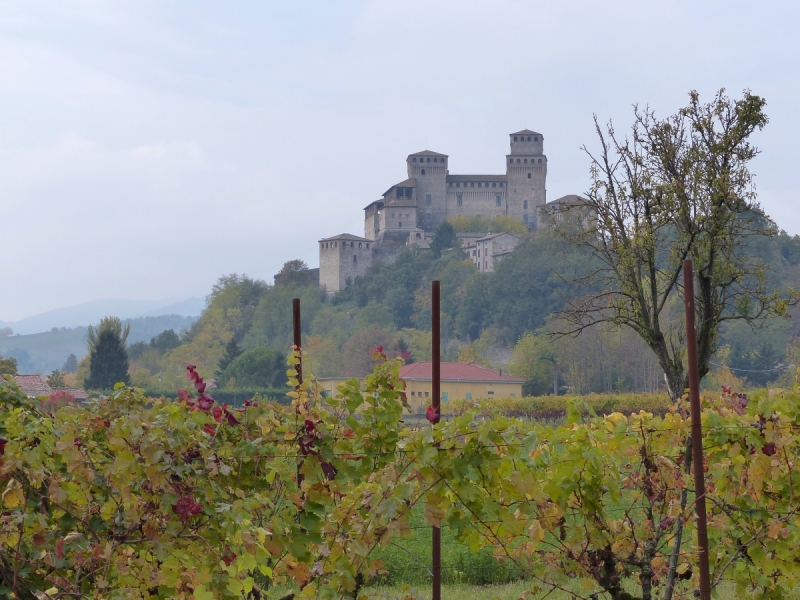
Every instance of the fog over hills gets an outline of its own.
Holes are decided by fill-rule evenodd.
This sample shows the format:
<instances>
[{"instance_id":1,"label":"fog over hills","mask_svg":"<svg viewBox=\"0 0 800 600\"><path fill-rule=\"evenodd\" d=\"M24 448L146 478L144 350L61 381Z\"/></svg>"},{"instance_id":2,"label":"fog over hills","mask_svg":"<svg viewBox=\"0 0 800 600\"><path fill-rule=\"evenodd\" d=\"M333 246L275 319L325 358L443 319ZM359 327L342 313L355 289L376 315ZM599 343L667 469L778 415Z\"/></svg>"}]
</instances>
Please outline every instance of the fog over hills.
<instances>
[{"instance_id":1,"label":"fog over hills","mask_svg":"<svg viewBox=\"0 0 800 600\"><path fill-rule=\"evenodd\" d=\"M124 319L130 319L166 315L178 315L184 317L198 317L205 305L205 299L198 297L179 300L144 300L102 299L67 307L57 308L16 321L0 321L0 329L7 327L11 328L15 334L26 335L46 332L56 328L64 328L85 327L92 324L97 324L102 317L114 316Z\"/></svg>"}]
</instances>

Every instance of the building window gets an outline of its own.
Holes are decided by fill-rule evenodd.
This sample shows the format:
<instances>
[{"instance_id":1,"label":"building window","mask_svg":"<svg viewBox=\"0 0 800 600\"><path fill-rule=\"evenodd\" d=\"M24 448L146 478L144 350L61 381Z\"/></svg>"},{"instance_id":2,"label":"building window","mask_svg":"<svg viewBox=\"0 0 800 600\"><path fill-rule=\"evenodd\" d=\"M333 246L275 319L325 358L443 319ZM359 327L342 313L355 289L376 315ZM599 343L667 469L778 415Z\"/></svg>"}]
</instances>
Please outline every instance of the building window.
<instances>
[{"instance_id":1,"label":"building window","mask_svg":"<svg viewBox=\"0 0 800 600\"><path fill-rule=\"evenodd\" d=\"M430 163L431 161L430 157L429 156L426 160L426 162Z\"/></svg>"},{"instance_id":2,"label":"building window","mask_svg":"<svg viewBox=\"0 0 800 600\"><path fill-rule=\"evenodd\" d=\"M427 391L425 391L424 395L427 399L429 396L429 392Z\"/></svg>"},{"instance_id":3,"label":"building window","mask_svg":"<svg viewBox=\"0 0 800 600\"><path fill-rule=\"evenodd\" d=\"M399 222L398 224L399 228L402 228L403 226L402 222Z\"/></svg>"},{"instance_id":4,"label":"building window","mask_svg":"<svg viewBox=\"0 0 800 600\"><path fill-rule=\"evenodd\" d=\"M490 395L494 395L494 390L488 390L487 394Z\"/></svg>"},{"instance_id":5,"label":"building window","mask_svg":"<svg viewBox=\"0 0 800 600\"><path fill-rule=\"evenodd\" d=\"M457 206L462 206L463 204L463 196L462 194L458 194L457 197Z\"/></svg>"},{"instance_id":6,"label":"building window","mask_svg":"<svg viewBox=\"0 0 800 600\"><path fill-rule=\"evenodd\" d=\"M353 257L353 262L356 263L357 261L357 257L355 254Z\"/></svg>"},{"instance_id":7,"label":"building window","mask_svg":"<svg viewBox=\"0 0 800 600\"><path fill-rule=\"evenodd\" d=\"M526 199L523 204L524 204L523 208L526 209L528 209L528 202Z\"/></svg>"},{"instance_id":8,"label":"building window","mask_svg":"<svg viewBox=\"0 0 800 600\"><path fill-rule=\"evenodd\" d=\"M531 137L529 135L527 138L527 141L531 142L529 141L531 141Z\"/></svg>"},{"instance_id":9,"label":"building window","mask_svg":"<svg viewBox=\"0 0 800 600\"><path fill-rule=\"evenodd\" d=\"M540 163L542 163L542 159L538 159L538 163L542 164Z\"/></svg>"},{"instance_id":10,"label":"building window","mask_svg":"<svg viewBox=\"0 0 800 600\"><path fill-rule=\"evenodd\" d=\"M421 234L419 233L416 234L416 239L421 239Z\"/></svg>"},{"instance_id":11,"label":"building window","mask_svg":"<svg viewBox=\"0 0 800 600\"><path fill-rule=\"evenodd\" d=\"M504 187L503 186L503 182L500 182L499 185L500 188Z\"/></svg>"},{"instance_id":12,"label":"building window","mask_svg":"<svg viewBox=\"0 0 800 600\"><path fill-rule=\"evenodd\" d=\"M496 182L493 182L492 185L492 187L496 187Z\"/></svg>"},{"instance_id":13,"label":"building window","mask_svg":"<svg viewBox=\"0 0 800 600\"><path fill-rule=\"evenodd\" d=\"M496 195L496 206L501 206L501 197L500 195Z\"/></svg>"},{"instance_id":14,"label":"building window","mask_svg":"<svg viewBox=\"0 0 800 600\"><path fill-rule=\"evenodd\" d=\"M366 244L366 249L369 249L369 243Z\"/></svg>"},{"instance_id":15,"label":"building window","mask_svg":"<svg viewBox=\"0 0 800 600\"><path fill-rule=\"evenodd\" d=\"M417 157L413 158L412 162L417 162L417 158L415 158Z\"/></svg>"},{"instance_id":16,"label":"building window","mask_svg":"<svg viewBox=\"0 0 800 600\"><path fill-rule=\"evenodd\" d=\"M519 140L518 139L517 136L514 136L514 140L515 142Z\"/></svg>"},{"instance_id":17,"label":"building window","mask_svg":"<svg viewBox=\"0 0 800 600\"><path fill-rule=\"evenodd\" d=\"M528 178L531 178L531 174L530 171L527 175Z\"/></svg>"},{"instance_id":18,"label":"building window","mask_svg":"<svg viewBox=\"0 0 800 600\"><path fill-rule=\"evenodd\" d=\"M414 397L415 397L416 393L415 391L411 391L411 396Z\"/></svg>"},{"instance_id":19,"label":"building window","mask_svg":"<svg viewBox=\"0 0 800 600\"><path fill-rule=\"evenodd\" d=\"M510 397L516 397L516 394L514 393L510 393Z\"/></svg>"},{"instance_id":20,"label":"building window","mask_svg":"<svg viewBox=\"0 0 800 600\"><path fill-rule=\"evenodd\" d=\"M528 162L528 160L526 159L524 159L524 164L527 164Z\"/></svg>"},{"instance_id":21,"label":"building window","mask_svg":"<svg viewBox=\"0 0 800 600\"><path fill-rule=\"evenodd\" d=\"M523 218L523 221L526 223L528 223L528 216L526 213ZM527 202L526 203L527 205Z\"/></svg>"},{"instance_id":22,"label":"building window","mask_svg":"<svg viewBox=\"0 0 800 600\"><path fill-rule=\"evenodd\" d=\"M421 174L424 175L425 175L425 169L423 169L425 168L421 169Z\"/></svg>"},{"instance_id":23,"label":"building window","mask_svg":"<svg viewBox=\"0 0 800 600\"><path fill-rule=\"evenodd\" d=\"M517 164L520 164L521 160L519 159L516 160Z\"/></svg>"},{"instance_id":24,"label":"building window","mask_svg":"<svg viewBox=\"0 0 800 600\"><path fill-rule=\"evenodd\" d=\"M539 140L538 136L535 136L534 139L534 141L539 141Z\"/></svg>"},{"instance_id":25,"label":"building window","mask_svg":"<svg viewBox=\"0 0 800 600\"><path fill-rule=\"evenodd\" d=\"M467 400L471 400L472 398L472 394L471 392L467 392L465 395L465 399Z\"/></svg>"},{"instance_id":26,"label":"building window","mask_svg":"<svg viewBox=\"0 0 800 600\"><path fill-rule=\"evenodd\" d=\"M362 244L363 243L359 242L358 247L361 248L362 248Z\"/></svg>"},{"instance_id":27,"label":"building window","mask_svg":"<svg viewBox=\"0 0 800 600\"><path fill-rule=\"evenodd\" d=\"M476 256L476 250L473 250L472 252L472 256Z\"/></svg>"},{"instance_id":28,"label":"building window","mask_svg":"<svg viewBox=\"0 0 800 600\"><path fill-rule=\"evenodd\" d=\"M435 157L433 160L434 163L438 162L438 159Z\"/></svg>"},{"instance_id":29,"label":"building window","mask_svg":"<svg viewBox=\"0 0 800 600\"><path fill-rule=\"evenodd\" d=\"M474 187L475 186L474 182L471 182L470 185L470 187Z\"/></svg>"},{"instance_id":30,"label":"building window","mask_svg":"<svg viewBox=\"0 0 800 600\"><path fill-rule=\"evenodd\" d=\"M354 248L354 242L351 242L350 245L351 248Z\"/></svg>"},{"instance_id":31,"label":"building window","mask_svg":"<svg viewBox=\"0 0 800 600\"><path fill-rule=\"evenodd\" d=\"M432 199L431 194L426 194L426 205L431 205L432 203Z\"/></svg>"}]
</instances>

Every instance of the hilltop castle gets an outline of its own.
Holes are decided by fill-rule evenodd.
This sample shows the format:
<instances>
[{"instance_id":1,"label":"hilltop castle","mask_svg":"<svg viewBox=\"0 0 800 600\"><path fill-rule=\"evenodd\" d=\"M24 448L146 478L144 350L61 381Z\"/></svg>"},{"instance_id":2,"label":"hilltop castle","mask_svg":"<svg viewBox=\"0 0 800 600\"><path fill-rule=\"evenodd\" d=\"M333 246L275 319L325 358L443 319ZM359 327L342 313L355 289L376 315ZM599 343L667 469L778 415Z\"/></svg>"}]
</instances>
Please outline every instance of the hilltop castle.
<instances>
[{"instance_id":1,"label":"hilltop castle","mask_svg":"<svg viewBox=\"0 0 800 600\"><path fill-rule=\"evenodd\" d=\"M448 155L427 150L409 155L406 160L407 179L392 186L377 200L364 207L364 237L344 234L320 240L320 286L331 294L344 288L348 280L364 274L373 260L391 261L407 245L417 243L423 246L440 222L457 215L493 217L506 216L519 220L532 231L538 227L539 207L546 203L547 159L543 152L543 135L526 129L510 135L510 153L505 156L506 173L502 175L450 175L448 168Z\"/></svg>"}]
</instances>

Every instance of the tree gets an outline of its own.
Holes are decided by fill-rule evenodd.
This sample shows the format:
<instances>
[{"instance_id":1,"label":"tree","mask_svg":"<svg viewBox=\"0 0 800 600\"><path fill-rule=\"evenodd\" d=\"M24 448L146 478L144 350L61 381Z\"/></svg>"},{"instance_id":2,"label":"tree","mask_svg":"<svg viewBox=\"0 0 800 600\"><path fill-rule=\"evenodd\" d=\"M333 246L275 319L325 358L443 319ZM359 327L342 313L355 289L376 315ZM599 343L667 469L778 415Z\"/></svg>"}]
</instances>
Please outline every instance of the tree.
<instances>
[{"instance_id":1,"label":"tree","mask_svg":"<svg viewBox=\"0 0 800 600\"><path fill-rule=\"evenodd\" d=\"M75 354L71 353L67 358L61 370L64 373L75 373L78 369L78 360Z\"/></svg>"},{"instance_id":2,"label":"tree","mask_svg":"<svg viewBox=\"0 0 800 600\"><path fill-rule=\"evenodd\" d=\"M64 379L63 375L60 370L57 369L52 371L51 375L47 378L47 382L50 387L55 388L60 388L67 387Z\"/></svg>"},{"instance_id":3,"label":"tree","mask_svg":"<svg viewBox=\"0 0 800 600\"><path fill-rule=\"evenodd\" d=\"M221 375L219 382L221 387L231 382L238 388L283 388L286 384L286 357L282 353L263 347L258 347L243 353L230 363Z\"/></svg>"},{"instance_id":4,"label":"tree","mask_svg":"<svg viewBox=\"0 0 800 600\"><path fill-rule=\"evenodd\" d=\"M8 337L13 335L13 330L9 327L3 327L5 328L0 328L0 338Z\"/></svg>"},{"instance_id":5,"label":"tree","mask_svg":"<svg viewBox=\"0 0 800 600\"><path fill-rule=\"evenodd\" d=\"M181 343L180 337L178 335L173 329L167 329L152 338L149 343L150 347L156 349L161 354L178 347Z\"/></svg>"},{"instance_id":6,"label":"tree","mask_svg":"<svg viewBox=\"0 0 800 600\"><path fill-rule=\"evenodd\" d=\"M697 92L690 93L690 105L662 121L649 109L634 108L635 117L630 139L619 139L610 123L605 134L594 118L601 149L598 157L590 153L592 184L583 204L562 207L565 212L577 210L594 218L578 220L585 225L579 229L558 229L568 240L591 249L601 266L579 282L596 288L585 297L569 305L561 314L569 326L562 333L576 334L587 327L606 322L632 328L657 356L673 399L682 396L688 377L684 361L683 326L677 310L670 316L671 301L682 293L681 276L683 259L692 258L697 272L696 295L699 376L705 376L717 345L720 323L740 319L751 323L786 312L788 301L769 288L763 263L747 252L746 244L756 236L772 236L776 230L757 204L748 164L759 152L748 140L753 132L766 126L765 101L745 90L741 100L730 100L722 89L709 104L701 104Z\"/></svg>"},{"instance_id":7,"label":"tree","mask_svg":"<svg viewBox=\"0 0 800 600\"><path fill-rule=\"evenodd\" d=\"M434 258L439 258L444 250L451 248L460 246L459 240L452 225L446 221L442 221L436 228L430 247L432 251Z\"/></svg>"},{"instance_id":8,"label":"tree","mask_svg":"<svg viewBox=\"0 0 800 600\"><path fill-rule=\"evenodd\" d=\"M18 371L17 359L13 357L4 358L0 355L0 375L16 375Z\"/></svg>"},{"instance_id":9,"label":"tree","mask_svg":"<svg viewBox=\"0 0 800 600\"><path fill-rule=\"evenodd\" d=\"M304 261L296 259L296 260L287 261L283 266L279 272L274 278L276 286L296 285L301 286L310 285L311 279L308 266Z\"/></svg>"},{"instance_id":10,"label":"tree","mask_svg":"<svg viewBox=\"0 0 800 600\"><path fill-rule=\"evenodd\" d=\"M348 377L363 377L372 371L374 364L373 349L380 346L388 349L392 341L392 335L380 326L374 324L367 328L354 334L344 347L344 375Z\"/></svg>"},{"instance_id":11,"label":"tree","mask_svg":"<svg viewBox=\"0 0 800 600\"><path fill-rule=\"evenodd\" d=\"M523 385L523 395L545 395L551 393L558 396L558 375L556 355L551 341L544 335L536 335L531 332L527 332L519 340L515 346L509 362L509 371L512 375L525 379L527 383Z\"/></svg>"},{"instance_id":12,"label":"tree","mask_svg":"<svg viewBox=\"0 0 800 600\"><path fill-rule=\"evenodd\" d=\"M120 319L115 317L105 317L96 330L89 325L88 337L90 352L89 377L83 382L86 389L105 390L112 389L116 383L122 382L129 386L130 382L128 372L129 362L125 344L130 328L129 324L123 329Z\"/></svg>"},{"instance_id":13,"label":"tree","mask_svg":"<svg viewBox=\"0 0 800 600\"><path fill-rule=\"evenodd\" d=\"M235 336L232 336L225 348L225 353L219 363L215 375L216 379L220 379L225 371L233 361L237 359L242 353L242 351L237 342Z\"/></svg>"}]
</instances>

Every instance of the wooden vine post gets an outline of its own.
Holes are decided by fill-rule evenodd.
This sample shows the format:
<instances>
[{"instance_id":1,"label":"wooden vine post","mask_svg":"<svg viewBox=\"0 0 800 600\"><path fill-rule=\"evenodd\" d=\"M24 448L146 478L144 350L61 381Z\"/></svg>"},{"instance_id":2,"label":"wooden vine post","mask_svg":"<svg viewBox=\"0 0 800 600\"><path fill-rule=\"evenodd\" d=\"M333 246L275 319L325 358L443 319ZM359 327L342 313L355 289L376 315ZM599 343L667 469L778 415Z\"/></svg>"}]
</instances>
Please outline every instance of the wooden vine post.
<instances>
[{"instance_id":1,"label":"wooden vine post","mask_svg":"<svg viewBox=\"0 0 800 600\"><path fill-rule=\"evenodd\" d=\"M704 460L702 438L701 411L699 388L699 377L697 357L697 346L695 320L695 303L693 269L693 261L688 259L683 261L683 274L688 370L689 380L689 393L690 403L693 464L695 488L695 506L697 517L697 533L699 549L699 570L700 596L701 600L711 600L709 566L709 553L705 496L704 467Z\"/></svg>"},{"instance_id":2,"label":"wooden vine post","mask_svg":"<svg viewBox=\"0 0 800 600\"><path fill-rule=\"evenodd\" d=\"M440 281L432 281L431 325L432 335L432 406L436 413L436 423L441 419L440 362L441 358L440 345ZM432 530L432 570L433 574L432 587L432 600L441 600L441 528L434 526Z\"/></svg>"}]
</instances>

